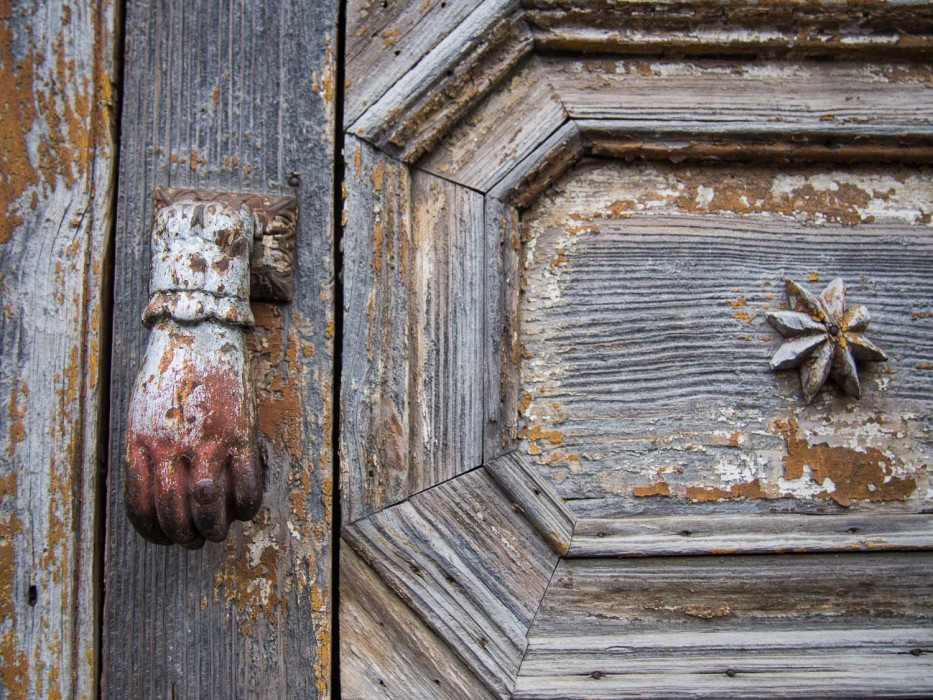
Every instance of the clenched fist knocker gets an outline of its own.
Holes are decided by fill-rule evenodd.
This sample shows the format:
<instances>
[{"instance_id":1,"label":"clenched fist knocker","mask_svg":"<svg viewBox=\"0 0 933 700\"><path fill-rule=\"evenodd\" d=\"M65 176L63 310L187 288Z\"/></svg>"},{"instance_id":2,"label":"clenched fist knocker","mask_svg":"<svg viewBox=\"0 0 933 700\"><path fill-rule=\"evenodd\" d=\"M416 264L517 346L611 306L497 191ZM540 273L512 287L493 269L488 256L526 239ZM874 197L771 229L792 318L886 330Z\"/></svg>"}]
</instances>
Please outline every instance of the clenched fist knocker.
<instances>
[{"instance_id":1,"label":"clenched fist knocker","mask_svg":"<svg viewBox=\"0 0 933 700\"><path fill-rule=\"evenodd\" d=\"M262 497L262 474L256 450L255 409L244 330L254 324L249 305L249 260L256 223L250 210L235 203L192 201L180 197L157 210L152 242L151 298L142 318L151 329L146 355L134 387L128 416L126 502L128 517L145 539L162 544L178 543L193 549L225 538L232 519L250 520L258 512Z\"/></svg>"}]
</instances>

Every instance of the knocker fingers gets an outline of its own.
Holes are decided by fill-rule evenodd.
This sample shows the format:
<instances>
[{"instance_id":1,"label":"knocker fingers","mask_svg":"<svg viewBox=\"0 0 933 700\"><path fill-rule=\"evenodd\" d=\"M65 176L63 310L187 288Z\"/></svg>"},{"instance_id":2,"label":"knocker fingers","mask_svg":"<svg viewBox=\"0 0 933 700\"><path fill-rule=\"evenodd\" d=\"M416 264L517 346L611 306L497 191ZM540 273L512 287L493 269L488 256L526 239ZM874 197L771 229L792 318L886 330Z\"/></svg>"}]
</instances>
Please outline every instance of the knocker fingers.
<instances>
[{"instance_id":1,"label":"knocker fingers","mask_svg":"<svg viewBox=\"0 0 933 700\"><path fill-rule=\"evenodd\" d=\"M227 535L230 523L228 489L227 466L230 462L229 447L221 442L203 446L197 453L193 462L189 482L191 491L190 498L191 511L194 524L198 532L205 538L212 541L222 541Z\"/></svg>"},{"instance_id":2,"label":"knocker fingers","mask_svg":"<svg viewBox=\"0 0 933 700\"><path fill-rule=\"evenodd\" d=\"M127 455L128 468L125 485L125 499L127 516L136 529L149 541L159 544L171 544L172 540L166 535L159 524L155 506L155 498L153 484L153 473L147 448L139 442L131 440Z\"/></svg>"},{"instance_id":3,"label":"knocker fingers","mask_svg":"<svg viewBox=\"0 0 933 700\"><path fill-rule=\"evenodd\" d=\"M230 473L235 517L240 520L249 520L256 515L261 505L263 492L262 473L257 454L251 443L245 443L234 449L231 455L231 466Z\"/></svg>"},{"instance_id":4,"label":"knocker fingers","mask_svg":"<svg viewBox=\"0 0 933 700\"><path fill-rule=\"evenodd\" d=\"M188 505L188 490L186 486L188 466L186 457L176 452L168 454L156 464L155 483L155 505L159 524L164 532L175 542L191 549L197 549L204 545L205 538L196 530Z\"/></svg>"}]
</instances>

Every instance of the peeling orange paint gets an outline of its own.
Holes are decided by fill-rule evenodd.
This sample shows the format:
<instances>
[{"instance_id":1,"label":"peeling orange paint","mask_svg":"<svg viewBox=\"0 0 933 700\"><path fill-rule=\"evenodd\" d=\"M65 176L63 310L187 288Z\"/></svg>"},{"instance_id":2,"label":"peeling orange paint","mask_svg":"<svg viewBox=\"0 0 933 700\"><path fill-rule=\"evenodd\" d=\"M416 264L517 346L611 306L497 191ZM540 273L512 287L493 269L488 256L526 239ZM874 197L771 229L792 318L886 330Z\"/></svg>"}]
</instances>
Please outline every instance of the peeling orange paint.
<instances>
[{"instance_id":1,"label":"peeling orange paint","mask_svg":"<svg viewBox=\"0 0 933 700\"><path fill-rule=\"evenodd\" d=\"M916 479L912 476L899 477L894 475L895 461L875 447L868 447L862 450L824 444L811 444L799 435L798 425L795 419L784 421L777 421L774 426L785 438L787 453L784 459L784 475L787 480L799 479L804 475L806 466L810 468L813 481L821 485L828 478L834 483L834 489L826 495L840 505L849 506L853 500L882 501L903 501L910 497L917 489Z\"/></svg>"},{"instance_id":2,"label":"peeling orange paint","mask_svg":"<svg viewBox=\"0 0 933 700\"><path fill-rule=\"evenodd\" d=\"M740 483L731 485L728 490L716 487L702 486L687 486L685 495L686 499L694 501L712 501L742 499L760 499L772 497L761 485L760 480L756 478L750 482Z\"/></svg>"},{"instance_id":3,"label":"peeling orange paint","mask_svg":"<svg viewBox=\"0 0 933 700\"><path fill-rule=\"evenodd\" d=\"M39 184L39 176L30 158L25 134L29 133L36 117L36 103L33 91L35 55L31 49L18 63L13 54L13 38L8 19L12 16L11 0L0 0L0 17L4 18L0 23L0 166L0 245L10 239L14 230L24 219L16 201L30 188Z\"/></svg>"},{"instance_id":4,"label":"peeling orange paint","mask_svg":"<svg viewBox=\"0 0 933 700\"><path fill-rule=\"evenodd\" d=\"M662 496L669 497L671 493L670 485L664 481L659 481L651 484L634 486L631 493L635 497L641 497Z\"/></svg>"},{"instance_id":5,"label":"peeling orange paint","mask_svg":"<svg viewBox=\"0 0 933 700\"><path fill-rule=\"evenodd\" d=\"M7 450L8 454L12 456L15 451L16 445L24 440L26 436L24 419L27 409L25 405L21 405L21 397L28 396L29 390L27 385L24 381L18 384L14 380L12 392L9 399L7 411L9 419L9 432Z\"/></svg>"}]
</instances>

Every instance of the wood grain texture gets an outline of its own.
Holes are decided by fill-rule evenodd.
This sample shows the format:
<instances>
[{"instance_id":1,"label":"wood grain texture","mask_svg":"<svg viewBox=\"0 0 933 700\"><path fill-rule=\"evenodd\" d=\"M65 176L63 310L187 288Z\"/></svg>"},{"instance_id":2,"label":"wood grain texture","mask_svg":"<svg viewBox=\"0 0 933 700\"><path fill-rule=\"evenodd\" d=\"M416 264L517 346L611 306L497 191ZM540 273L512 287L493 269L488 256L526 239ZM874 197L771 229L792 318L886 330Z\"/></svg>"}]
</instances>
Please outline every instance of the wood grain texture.
<instances>
[{"instance_id":1,"label":"wood grain texture","mask_svg":"<svg viewBox=\"0 0 933 700\"><path fill-rule=\"evenodd\" d=\"M484 443L483 462L487 464L497 457L514 449L518 441L521 346L519 332L519 314L521 231L520 215L517 209L487 195L485 202L485 269L484 292L485 316L484 351Z\"/></svg>"},{"instance_id":2,"label":"wood grain texture","mask_svg":"<svg viewBox=\"0 0 933 700\"><path fill-rule=\"evenodd\" d=\"M97 696L100 552L97 544L102 521L98 502L104 458L106 369L108 253L113 221L115 65L118 10L111 2L47 3L25 1L2 4L0 11L0 336L0 434L4 435L0 458L0 698L47 697L92 698Z\"/></svg>"},{"instance_id":3,"label":"wood grain texture","mask_svg":"<svg viewBox=\"0 0 933 700\"><path fill-rule=\"evenodd\" d=\"M352 136L345 137L347 198L344 234L344 321L341 423L342 506L344 522L349 523L409 496L421 483L412 483L412 449L410 441L410 422L419 416L410 414L409 375L409 319L415 270L411 220L411 186L408 167L376 151L372 146Z\"/></svg>"},{"instance_id":4,"label":"wood grain texture","mask_svg":"<svg viewBox=\"0 0 933 700\"><path fill-rule=\"evenodd\" d=\"M486 192L519 162L535 149L563 124L567 116L551 86L540 61L535 56L526 60L501 82L484 100L468 113L434 150L418 163L420 168L480 191Z\"/></svg>"},{"instance_id":5,"label":"wood grain texture","mask_svg":"<svg viewBox=\"0 0 933 700\"><path fill-rule=\"evenodd\" d=\"M670 166L589 162L564 177L525 217L525 286L521 315L524 448L579 517L618 517L625 513L708 513L790 511L841 512L846 508L907 512L928 508L929 420L933 377L928 368L933 352L933 286L926 271L933 262L933 238L927 225L933 193L927 171L904 169L766 169L761 166ZM785 303L782 280L789 275L818 292L836 275L849 282L849 304L865 303L874 316L867 334L893 354L888 365L859 367L865 388L861 401L849 401L831 385L809 407L801 404L799 381L795 372L771 373L767 362L779 341L763 314Z\"/></svg>"},{"instance_id":6,"label":"wood grain texture","mask_svg":"<svg viewBox=\"0 0 933 700\"><path fill-rule=\"evenodd\" d=\"M347 3L346 56L346 82L344 116L345 127L351 125L369 106L375 102L475 9L481 0L460 0L453 2L438 0L415 2L404 0L381 2L377 0L351 0Z\"/></svg>"},{"instance_id":7,"label":"wood grain texture","mask_svg":"<svg viewBox=\"0 0 933 700\"><path fill-rule=\"evenodd\" d=\"M484 469L477 469L419 494L401 504L385 509L344 529L344 539L484 683L496 696L508 697L525 649L525 636L557 561L557 555L516 510Z\"/></svg>"},{"instance_id":8,"label":"wood grain texture","mask_svg":"<svg viewBox=\"0 0 933 700\"><path fill-rule=\"evenodd\" d=\"M526 208L533 204L542 193L583 155L585 145L576 121L567 120L533 151L508 172L489 192L490 197L506 202L521 209Z\"/></svg>"},{"instance_id":9,"label":"wood grain texture","mask_svg":"<svg viewBox=\"0 0 933 700\"><path fill-rule=\"evenodd\" d=\"M233 3L129 2L127 8L127 46L116 245L114 350L111 466L109 476L103 688L106 697L328 697L330 692L332 455L333 253L334 72L337 2L322 2L300 8L286 3ZM261 449L267 468L263 510L252 523L236 526L227 541L195 552L146 544L132 529L123 510L123 446L127 402L146 337L138 316L146 304L152 193L156 186L183 187L298 195L298 259L294 298L290 306L253 305L257 326L248 339L253 359ZM294 172L301 181L298 187L286 185Z\"/></svg>"},{"instance_id":10,"label":"wood grain texture","mask_svg":"<svg viewBox=\"0 0 933 700\"><path fill-rule=\"evenodd\" d=\"M933 132L928 116L933 106L933 94L925 70L913 64L850 62L788 62L748 61L741 64L637 59L571 59L559 57L544 60L546 74L571 117L580 120L612 120L631 134L651 134L664 132L777 136L801 132L836 139L848 137L924 138L928 141Z\"/></svg>"},{"instance_id":11,"label":"wood grain texture","mask_svg":"<svg viewBox=\"0 0 933 700\"><path fill-rule=\"evenodd\" d=\"M410 309L411 326L409 365L411 459L409 477L409 493L415 493L483 464L483 403L484 279L483 270L485 249L483 196L476 192L426 173L415 171L412 176L412 219L414 246Z\"/></svg>"},{"instance_id":12,"label":"wood grain texture","mask_svg":"<svg viewBox=\"0 0 933 700\"><path fill-rule=\"evenodd\" d=\"M928 582L929 553L782 556L702 557L613 560L562 560L529 634L528 645L513 698L620 697L810 697L840 694L849 697L918 697L933 691L930 656L920 652L932 643L933 598Z\"/></svg>"},{"instance_id":13,"label":"wood grain texture","mask_svg":"<svg viewBox=\"0 0 933 700\"><path fill-rule=\"evenodd\" d=\"M514 452L498 458L486 464L485 468L502 491L511 501L514 509L525 517L558 555L566 555L574 532L575 518L551 486L538 475L535 467L525 455Z\"/></svg>"},{"instance_id":14,"label":"wood grain texture","mask_svg":"<svg viewBox=\"0 0 933 700\"><path fill-rule=\"evenodd\" d=\"M930 515L881 515L847 514L828 517L789 514L777 515L756 514L752 516L734 515L667 516L657 517L644 516L615 519L581 519L577 521L568 557L626 557L722 554L749 554L851 551L920 550L933 549L933 522Z\"/></svg>"},{"instance_id":15,"label":"wood grain texture","mask_svg":"<svg viewBox=\"0 0 933 700\"><path fill-rule=\"evenodd\" d=\"M546 51L622 53L637 54L705 54L714 56L752 54L819 57L845 55L914 56L930 53L933 16L928 3L876 1L854 3L848 0L828 2L741 2L719 3L706 0L666 0L658 3L641 0L526 0L523 4L538 47Z\"/></svg>"},{"instance_id":16,"label":"wood grain texture","mask_svg":"<svg viewBox=\"0 0 933 700\"><path fill-rule=\"evenodd\" d=\"M481 700L494 697L453 652L447 644L426 626L404 602L383 583L372 569L348 545L342 545L340 555L340 655L341 695L348 700L366 700L383 697L401 700L436 698L440 700Z\"/></svg>"},{"instance_id":17,"label":"wood grain texture","mask_svg":"<svg viewBox=\"0 0 933 700\"><path fill-rule=\"evenodd\" d=\"M433 149L446 132L477 102L511 71L532 50L532 40L516 0L484 0L476 9L419 61L354 122L350 131L406 162L414 162Z\"/></svg>"},{"instance_id":18,"label":"wood grain texture","mask_svg":"<svg viewBox=\"0 0 933 700\"><path fill-rule=\"evenodd\" d=\"M679 162L726 162L769 163L775 165L804 164L846 164L865 165L875 163L887 163L897 165L928 165L933 162L933 146L924 139L886 137L860 138L856 136L833 135L831 139L803 133L794 134L792 138L778 138L764 134L745 136L720 133L678 133L674 132L647 134L630 133L626 123L609 120L582 120L576 123L584 138L588 155L629 161L652 160Z\"/></svg>"}]
</instances>

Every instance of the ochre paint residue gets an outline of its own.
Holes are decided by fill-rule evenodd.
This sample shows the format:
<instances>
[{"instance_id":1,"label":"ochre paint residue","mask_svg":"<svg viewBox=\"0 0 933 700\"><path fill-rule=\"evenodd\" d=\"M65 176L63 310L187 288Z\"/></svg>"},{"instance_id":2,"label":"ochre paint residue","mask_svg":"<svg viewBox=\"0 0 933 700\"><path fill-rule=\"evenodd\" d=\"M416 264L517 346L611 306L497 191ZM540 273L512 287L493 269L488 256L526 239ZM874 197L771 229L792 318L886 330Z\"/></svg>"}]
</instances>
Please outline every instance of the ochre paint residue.
<instances>
[{"instance_id":1,"label":"ochre paint residue","mask_svg":"<svg viewBox=\"0 0 933 700\"><path fill-rule=\"evenodd\" d=\"M917 487L914 477L892 477L895 465L892 459L876 448L868 447L862 451L846 447L817 444L811 444L799 436L797 422L793 419L776 423L776 427L784 436L787 447L787 454L784 459L784 479L792 480L801 478L805 472L805 466L809 466L814 482L823 483L828 477L836 487L827 495L840 505L849 506L852 500L885 501L904 501L914 493Z\"/></svg>"},{"instance_id":2,"label":"ochre paint residue","mask_svg":"<svg viewBox=\"0 0 933 700\"><path fill-rule=\"evenodd\" d=\"M633 496L638 497L663 496L668 497L671 495L670 485L664 481L660 481L651 484L634 486L632 490Z\"/></svg>"},{"instance_id":3,"label":"ochre paint residue","mask_svg":"<svg viewBox=\"0 0 933 700\"><path fill-rule=\"evenodd\" d=\"M33 91L34 69L34 55L31 50L17 63L13 54L13 41L10 18L14 15L10 0L0 0L0 86L0 242L0 245L10 239L15 228L23 222L24 218L16 202L28 189L39 184L39 176L30 159L25 136L31 131L36 115L35 97Z\"/></svg>"},{"instance_id":4,"label":"ochre paint residue","mask_svg":"<svg viewBox=\"0 0 933 700\"><path fill-rule=\"evenodd\" d=\"M688 500L699 501L713 501L739 499L758 499L769 498L769 495L761 485L760 481L757 477L754 481L734 484L730 486L728 490L716 487L698 486L687 486L685 495Z\"/></svg>"}]
</instances>

